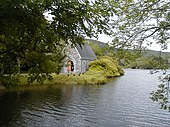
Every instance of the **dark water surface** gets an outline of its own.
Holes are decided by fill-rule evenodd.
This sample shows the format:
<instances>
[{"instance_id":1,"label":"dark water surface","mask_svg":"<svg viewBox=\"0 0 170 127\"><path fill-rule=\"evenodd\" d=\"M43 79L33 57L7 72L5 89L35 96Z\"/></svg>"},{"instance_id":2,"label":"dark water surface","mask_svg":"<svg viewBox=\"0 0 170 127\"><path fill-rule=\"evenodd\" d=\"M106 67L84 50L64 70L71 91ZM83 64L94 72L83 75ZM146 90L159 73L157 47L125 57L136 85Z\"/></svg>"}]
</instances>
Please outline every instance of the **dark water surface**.
<instances>
[{"instance_id":1,"label":"dark water surface","mask_svg":"<svg viewBox=\"0 0 170 127\"><path fill-rule=\"evenodd\" d=\"M125 76L119 77L115 80L105 85L99 85L91 86L93 85L58 86L50 88L42 89L37 89L21 91L13 92L6 92L0 91L0 127L170 127L170 112L162 110L157 103L152 102L149 98L152 91L156 89L159 83L157 79L160 74L150 75L148 70L126 70Z\"/></svg>"}]
</instances>

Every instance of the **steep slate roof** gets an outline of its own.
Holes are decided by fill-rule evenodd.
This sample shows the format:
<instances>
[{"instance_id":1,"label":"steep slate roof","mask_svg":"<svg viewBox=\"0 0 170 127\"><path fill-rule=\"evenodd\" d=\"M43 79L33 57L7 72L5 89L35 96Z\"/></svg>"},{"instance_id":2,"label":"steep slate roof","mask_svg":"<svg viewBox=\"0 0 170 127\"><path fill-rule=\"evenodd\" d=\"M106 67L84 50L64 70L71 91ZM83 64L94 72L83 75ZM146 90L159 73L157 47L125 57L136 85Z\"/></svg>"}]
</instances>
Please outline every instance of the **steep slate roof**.
<instances>
[{"instance_id":1,"label":"steep slate roof","mask_svg":"<svg viewBox=\"0 0 170 127\"><path fill-rule=\"evenodd\" d=\"M92 60L96 59L96 56L91 48L88 44L80 44L82 45L78 44L77 43L76 48L78 51L82 59L87 59Z\"/></svg>"}]
</instances>

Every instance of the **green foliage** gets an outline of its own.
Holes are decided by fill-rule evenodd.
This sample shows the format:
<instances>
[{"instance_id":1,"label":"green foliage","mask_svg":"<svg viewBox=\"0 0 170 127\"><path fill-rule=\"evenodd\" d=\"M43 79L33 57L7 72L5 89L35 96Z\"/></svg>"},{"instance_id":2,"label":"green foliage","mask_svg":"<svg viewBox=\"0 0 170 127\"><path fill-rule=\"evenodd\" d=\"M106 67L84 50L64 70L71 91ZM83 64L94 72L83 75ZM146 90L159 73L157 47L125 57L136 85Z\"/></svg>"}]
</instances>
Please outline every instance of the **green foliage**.
<instances>
[{"instance_id":1,"label":"green foliage","mask_svg":"<svg viewBox=\"0 0 170 127\"><path fill-rule=\"evenodd\" d=\"M131 50L121 49L117 49L117 51L115 53L115 57L118 59L119 65L126 67L131 63L135 61L135 60L141 56L141 55L140 51L136 50Z\"/></svg>"},{"instance_id":2,"label":"green foliage","mask_svg":"<svg viewBox=\"0 0 170 127\"><path fill-rule=\"evenodd\" d=\"M107 55L108 56L112 57L113 59L117 59L119 65L126 67L133 61L134 61L139 57L141 56L141 51L137 50L133 50L121 48L119 48L113 44L114 42L114 40L111 44L110 42L109 44L97 41L88 39L90 43L90 45L95 53L98 57ZM117 43L116 41L115 43Z\"/></svg>"},{"instance_id":3,"label":"green foliage","mask_svg":"<svg viewBox=\"0 0 170 127\"><path fill-rule=\"evenodd\" d=\"M92 49L96 55L97 56L103 56L107 54L109 46L107 45L106 45L102 47L100 47L100 45L96 43L91 42L90 45Z\"/></svg>"},{"instance_id":4,"label":"green foliage","mask_svg":"<svg viewBox=\"0 0 170 127\"><path fill-rule=\"evenodd\" d=\"M160 105L162 109L164 109L170 111L170 107L168 99L169 99L170 90L169 87L170 83L170 79L169 75L166 76L161 78L160 76L160 80L161 84L159 85L157 90L152 92L151 95L151 97L150 98L154 101L159 102Z\"/></svg>"},{"instance_id":5,"label":"green foliage","mask_svg":"<svg viewBox=\"0 0 170 127\"><path fill-rule=\"evenodd\" d=\"M16 87L19 82L20 84L20 80L19 80L17 75L7 75L3 76L0 76L0 82L1 80L0 85L2 85L7 88L14 87Z\"/></svg>"},{"instance_id":6,"label":"green foliage","mask_svg":"<svg viewBox=\"0 0 170 127\"><path fill-rule=\"evenodd\" d=\"M44 82L44 85L48 86L51 85L58 85L56 84L63 85L72 85L70 84L77 85L75 84L80 85L93 85L104 84L108 82L109 80L103 76L101 75L95 74L97 75L85 74L71 74L67 75L59 74L61 75L53 74L52 73L52 78L51 80L47 80L47 78ZM18 79L20 79L20 83L19 86L28 85L28 83L26 79L26 77L23 77L23 76ZM34 80L34 82L30 84L33 86L41 85L41 82L35 82Z\"/></svg>"},{"instance_id":7,"label":"green foliage","mask_svg":"<svg viewBox=\"0 0 170 127\"><path fill-rule=\"evenodd\" d=\"M102 75L107 78L111 78L117 76L123 75L124 73L124 72L117 63L116 60L112 59L111 57L105 56L106 57L102 57L98 60L96 60L90 63L89 66L89 70L85 73L90 74L88 73L92 74L96 73Z\"/></svg>"},{"instance_id":8,"label":"green foliage","mask_svg":"<svg viewBox=\"0 0 170 127\"><path fill-rule=\"evenodd\" d=\"M43 82L47 78L54 72L59 73L62 65L62 61L65 55L63 52L64 48L70 40L73 44L82 42L84 36L92 37L93 36L97 36L97 34L102 32L108 34L109 34L110 29L108 24L110 16L112 12L108 3L103 0L96 0L95 2L72 0L74 1L50 0L12 0L4 0L0 2L0 66L0 77L5 79L5 74L14 75L20 72L20 67L24 66L24 65L28 66L29 77L28 80L30 83L36 80L39 82ZM45 12L49 14L52 18L51 22L47 20L44 15ZM6 85L5 80L0 82L1 85Z\"/></svg>"},{"instance_id":9,"label":"green foliage","mask_svg":"<svg viewBox=\"0 0 170 127\"><path fill-rule=\"evenodd\" d=\"M143 1L137 0L120 0L116 1L111 1L112 7L113 5L114 15L115 17L112 23L114 27L115 31L112 34L114 39L115 38L119 42L121 42L116 44L120 46L118 47L130 47L139 49L142 48L142 45L145 44L151 45L154 41L155 42L159 43L162 47L162 49L166 49L167 48L167 44L170 38L169 39L170 22L169 17L170 13L169 10L170 2L165 0L141 0ZM153 40L152 42L148 41L144 41L148 39L148 38Z\"/></svg>"},{"instance_id":10,"label":"green foliage","mask_svg":"<svg viewBox=\"0 0 170 127\"><path fill-rule=\"evenodd\" d=\"M43 80L45 82L43 83L48 85L59 84L81 84L85 85L92 84L92 85L99 84L104 84L108 82L110 80L108 79L113 79L113 77L119 76L124 74L124 72L122 68L117 64L117 61L110 57L106 56L101 56L100 59L93 61L90 63L88 71L83 74L73 74L65 75L59 74L61 75L52 74L52 77L48 77L53 79L49 80L51 81L46 80L46 79L45 75L36 75L37 73L30 75L33 77L29 78L29 79L32 85L38 85L42 83ZM24 84L24 85L27 84L25 77L21 76L20 79L21 85ZM34 81L37 80L37 83Z\"/></svg>"},{"instance_id":11,"label":"green foliage","mask_svg":"<svg viewBox=\"0 0 170 127\"><path fill-rule=\"evenodd\" d=\"M129 66L130 68L134 68L147 69L167 69L169 67L169 63L168 65L167 61L160 57L152 56L150 57L141 57L137 59L136 60L136 61L130 63Z\"/></svg>"},{"instance_id":12,"label":"green foliage","mask_svg":"<svg viewBox=\"0 0 170 127\"><path fill-rule=\"evenodd\" d=\"M106 78L104 76L98 75L80 74L82 75L75 74L77 75L71 75L71 73L68 77L68 75L60 75L54 76L52 82L54 82L56 84L68 84L68 85L72 84L85 85L91 85L104 84L108 82Z\"/></svg>"}]
</instances>

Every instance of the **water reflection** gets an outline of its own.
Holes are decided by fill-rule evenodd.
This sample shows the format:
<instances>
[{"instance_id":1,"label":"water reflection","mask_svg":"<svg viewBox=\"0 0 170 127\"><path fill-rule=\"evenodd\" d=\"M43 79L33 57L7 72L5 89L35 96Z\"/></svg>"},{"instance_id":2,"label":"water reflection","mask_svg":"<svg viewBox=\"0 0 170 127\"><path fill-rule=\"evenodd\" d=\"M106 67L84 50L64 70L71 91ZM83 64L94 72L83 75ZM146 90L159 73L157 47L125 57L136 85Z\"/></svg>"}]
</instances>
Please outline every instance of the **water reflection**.
<instances>
[{"instance_id":1,"label":"water reflection","mask_svg":"<svg viewBox=\"0 0 170 127\"><path fill-rule=\"evenodd\" d=\"M148 71L142 70L126 70L126 75L122 77L118 78L112 82L105 85L94 85L96 86L87 85L75 86L77 85L65 86L56 86L51 88L12 92L0 92L0 111L0 126L7 127L55 127L57 126L62 127L71 126L78 127L83 126L92 127L96 126L103 127L116 127L121 126L125 127L130 126L137 126L170 127L170 113L163 110L160 110L158 105L152 102L149 98L149 94L152 90L156 89L157 83L157 75L148 75ZM150 78L146 78L147 75Z\"/></svg>"}]
</instances>

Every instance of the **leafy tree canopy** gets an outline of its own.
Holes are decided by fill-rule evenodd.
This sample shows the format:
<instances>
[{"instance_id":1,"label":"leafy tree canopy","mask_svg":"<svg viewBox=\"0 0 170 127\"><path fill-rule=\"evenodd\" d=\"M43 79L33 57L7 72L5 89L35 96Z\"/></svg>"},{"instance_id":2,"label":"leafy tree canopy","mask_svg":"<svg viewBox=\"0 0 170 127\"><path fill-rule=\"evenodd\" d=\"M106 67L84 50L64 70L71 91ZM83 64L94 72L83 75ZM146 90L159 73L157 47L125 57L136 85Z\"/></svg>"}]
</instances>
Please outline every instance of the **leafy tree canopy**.
<instances>
[{"instance_id":1,"label":"leafy tree canopy","mask_svg":"<svg viewBox=\"0 0 170 127\"><path fill-rule=\"evenodd\" d=\"M125 0L127 1L122 0L118 0L117 3L113 2L112 1L112 6L117 8L113 8L114 12L115 18L111 19L113 20L112 24L114 27L113 33L112 34L115 38L112 44L116 46L115 47L123 48L127 48L132 47L136 49L141 49L143 44L146 44L150 46L153 42L159 43L162 49L166 49L167 47L167 43L169 42L170 38L170 33L169 35L170 29L170 1L166 0ZM152 92L152 97L151 97L154 101L158 101L161 105L162 108L166 109L170 109L169 103L167 95L170 93L169 86L166 84L170 82L169 77L169 75L167 75L168 78L163 79L163 85L161 84L156 92Z\"/></svg>"},{"instance_id":2,"label":"leafy tree canopy","mask_svg":"<svg viewBox=\"0 0 170 127\"><path fill-rule=\"evenodd\" d=\"M0 66L0 84L6 86L13 84L15 84L17 80L16 75L19 71L20 67L26 65L28 68L29 77L28 80L30 83L36 80L41 83L46 78L50 78L50 73L55 72L59 72L61 67L60 63L64 57L63 49L67 44L70 40L73 44L80 43L85 36L91 37L93 36L97 36L97 33L103 32L109 34L111 29L108 24L109 20L109 16L111 15L112 11L108 3L103 0L96 0L93 2L86 0L22 0L4 0L0 2ZM44 15L45 12L49 13L53 18L51 22L47 20Z\"/></svg>"},{"instance_id":3,"label":"leafy tree canopy","mask_svg":"<svg viewBox=\"0 0 170 127\"><path fill-rule=\"evenodd\" d=\"M117 2L112 1L112 5L114 13L114 17L112 20L112 24L114 29L113 36L115 38L113 42L115 42L115 40L117 40L115 44L116 45L120 44L119 45L119 47L128 47L141 48L141 46L145 41L149 45L151 45L154 41L158 43L162 46L162 50L167 48L167 44L170 38L169 32L170 30L170 2L166 0L117 0Z\"/></svg>"}]
</instances>

